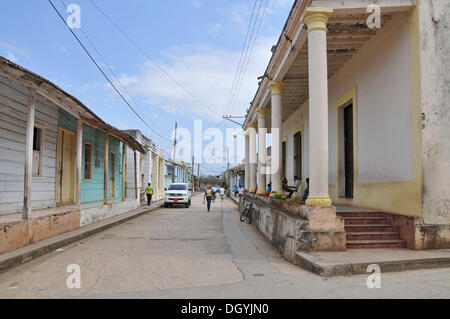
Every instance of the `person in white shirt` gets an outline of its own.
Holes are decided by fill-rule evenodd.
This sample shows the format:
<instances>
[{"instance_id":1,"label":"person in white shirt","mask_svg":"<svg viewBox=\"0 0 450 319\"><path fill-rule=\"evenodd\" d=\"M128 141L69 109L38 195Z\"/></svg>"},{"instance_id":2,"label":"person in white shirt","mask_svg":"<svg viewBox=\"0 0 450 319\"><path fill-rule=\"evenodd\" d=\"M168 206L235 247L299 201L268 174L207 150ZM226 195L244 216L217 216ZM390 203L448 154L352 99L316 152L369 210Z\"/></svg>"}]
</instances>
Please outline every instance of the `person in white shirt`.
<instances>
[{"instance_id":1,"label":"person in white shirt","mask_svg":"<svg viewBox=\"0 0 450 319\"><path fill-rule=\"evenodd\" d=\"M225 190L222 186L219 190L221 199L221 201L223 201L225 193Z\"/></svg>"}]
</instances>

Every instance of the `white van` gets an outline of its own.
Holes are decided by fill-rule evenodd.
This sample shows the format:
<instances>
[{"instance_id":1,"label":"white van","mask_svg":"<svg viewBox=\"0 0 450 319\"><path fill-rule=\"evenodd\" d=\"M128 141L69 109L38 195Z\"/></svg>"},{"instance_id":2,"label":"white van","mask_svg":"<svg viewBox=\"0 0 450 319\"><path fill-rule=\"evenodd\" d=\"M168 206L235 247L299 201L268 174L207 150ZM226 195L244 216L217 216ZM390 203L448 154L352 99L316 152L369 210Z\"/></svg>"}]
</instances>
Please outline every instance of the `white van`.
<instances>
[{"instance_id":1,"label":"white van","mask_svg":"<svg viewBox=\"0 0 450 319\"><path fill-rule=\"evenodd\" d=\"M173 205L184 205L187 209L191 204L191 193L189 189L189 184L185 183L174 183L169 186L169 188L165 190L165 198L164 203L166 208Z\"/></svg>"}]
</instances>

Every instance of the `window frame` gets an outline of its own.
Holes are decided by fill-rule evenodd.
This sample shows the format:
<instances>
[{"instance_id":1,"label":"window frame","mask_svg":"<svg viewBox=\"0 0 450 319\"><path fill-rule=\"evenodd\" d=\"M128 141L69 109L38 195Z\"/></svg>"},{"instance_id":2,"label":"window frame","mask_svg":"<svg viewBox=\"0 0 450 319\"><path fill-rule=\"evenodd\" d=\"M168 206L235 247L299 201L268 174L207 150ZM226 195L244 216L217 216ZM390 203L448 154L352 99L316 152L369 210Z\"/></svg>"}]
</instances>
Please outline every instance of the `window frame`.
<instances>
[{"instance_id":1,"label":"window frame","mask_svg":"<svg viewBox=\"0 0 450 319\"><path fill-rule=\"evenodd\" d=\"M92 181L92 166L93 148L92 143L88 142L84 142L83 152L84 156L83 158L84 160L84 169L83 180L86 182ZM89 161L90 167L90 179L86 178L86 146L89 145L90 149L90 163Z\"/></svg>"},{"instance_id":2,"label":"window frame","mask_svg":"<svg viewBox=\"0 0 450 319\"><path fill-rule=\"evenodd\" d=\"M297 176L301 181L303 177L302 171L303 169L303 163L302 159L303 155L303 151L302 130L299 130L293 134L293 147L294 167L294 176ZM297 148L296 141L297 135L299 138L300 145L299 149ZM297 169L299 169L299 172L297 172Z\"/></svg>"},{"instance_id":3,"label":"window frame","mask_svg":"<svg viewBox=\"0 0 450 319\"><path fill-rule=\"evenodd\" d=\"M39 174L37 175L34 174L33 164L34 160L33 159L32 166L32 178L37 179L42 179L43 177L43 165L44 159L45 139L45 127L40 124L36 123L34 124L33 133L33 143L32 148L33 156L34 158L34 153L39 151L39 157L38 170ZM34 148L34 130L37 129L41 131L40 136L40 150L35 152Z\"/></svg>"}]
</instances>

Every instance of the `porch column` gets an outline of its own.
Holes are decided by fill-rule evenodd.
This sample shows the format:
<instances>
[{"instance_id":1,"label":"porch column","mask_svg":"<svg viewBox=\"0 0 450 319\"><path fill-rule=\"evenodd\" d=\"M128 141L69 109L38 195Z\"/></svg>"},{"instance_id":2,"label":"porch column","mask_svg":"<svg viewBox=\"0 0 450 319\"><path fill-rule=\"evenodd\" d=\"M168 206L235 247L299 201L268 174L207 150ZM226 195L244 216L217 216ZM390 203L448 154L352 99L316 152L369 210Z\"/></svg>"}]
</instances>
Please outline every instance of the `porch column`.
<instances>
[{"instance_id":1,"label":"porch column","mask_svg":"<svg viewBox=\"0 0 450 319\"><path fill-rule=\"evenodd\" d=\"M326 27L329 17L333 14L333 9L328 7L308 7L306 10L302 20L308 27L308 50L309 72L309 117L310 151L310 194L306 202L307 206L331 206L332 204L329 194L328 169L328 85L327 58Z\"/></svg>"},{"instance_id":2,"label":"porch column","mask_svg":"<svg viewBox=\"0 0 450 319\"><path fill-rule=\"evenodd\" d=\"M83 146L82 148L83 140L83 121L80 119L78 119L77 126L77 142L76 163L76 205L77 209L79 209L81 205L81 196L82 166L82 158Z\"/></svg>"},{"instance_id":3,"label":"porch column","mask_svg":"<svg viewBox=\"0 0 450 319\"><path fill-rule=\"evenodd\" d=\"M126 157L127 151L127 147L126 143L122 142L123 143L122 146L122 201L125 201L126 195L126 191L127 173L127 155Z\"/></svg>"},{"instance_id":4,"label":"porch column","mask_svg":"<svg viewBox=\"0 0 450 319\"><path fill-rule=\"evenodd\" d=\"M270 86L271 94L271 103L272 143L271 166L271 173L272 191L277 192L283 192L282 185L282 152L281 154L282 146L281 148L282 142L281 132L282 122L282 91L286 84L283 82L271 82ZM274 147L277 142L278 148ZM275 152L277 148L279 151Z\"/></svg>"},{"instance_id":5,"label":"porch column","mask_svg":"<svg viewBox=\"0 0 450 319\"><path fill-rule=\"evenodd\" d=\"M158 172L159 178L159 191L160 189L159 196L158 196L160 200L164 199L164 193L165 195L164 188L165 170L164 167L164 160L163 158L159 158L159 174Z\"/></svg>"},{"instance_id":6,"label":"porch column","mask_svg":"<svg viewBox=\"0 0 450 319\"><path fill-rule=\"evenodd\" d=\"M256 167L257 163L256 146L256 124L251 123L253 124L249 124L249 171L250 169L249 184L250 185L249 192L253 194L256 190Z\"/></svg>"},{"instance_id":7,"label":"porch column","mask_svg":"<svg viewBox=\"0 0 450 319\"><path fill-rule=\"evenodd\" d=\"M109 181L108 177L109 161L109 136L107 132L105 134L105 138L104 157L104 204L107 204L108 198L108 193Z\"/></svg>"},{"instance_id":8,"label":"porch column","mask_svg":"<svg viewBox=\"0 0 450 319\"><path fill-rule=\"evenodd\" d=\"M137 199L139 204L138 191L138 168L137 166L138 164L136 150L134 150L134 173L135 191L135 199Z\"/></svg>"},{"instance_id":9,"label":"porch column","mask_svg":"<svg viewBox=\"0 0 450 319\"><path fill-rule=\"evenodd\" d=\"M153 197L156 202L159 197L159 191L160 193L159 184L159 176L158 172L159 168L159 160L155 153L154 155L152 152L152 177Z\"/></svg>"},{"instance_id":10,"label":"porch column","mask_svg":"<svg viewBox=\"0 0 450 319\"><path fill-rule=\"evenodd\" d=\"M267 135L266 137L267 131L265 117L267 110L266 108L260 108L256 111L258 115L258 164L257 185L258 187L257 194L261 195L265 194L266 186L266 174L267 150L266 143Z\"/></svg>"},{"instance_id":11,"label":"porch column","mask_svg":"<svg viewBox=\"0 0 450 319\"><path fill-rule=\"evenodd\" d=\"M247 131L245 134L245 184L244 188L248 190L250 186L250 180L249 161L249 135ZM232 186L230 183L230 187Z\"/></svg>"},{"instance_id":12,"label":"porch column","mask_svg":"<svg viewBox=\"0 0 450 319\"><path fill-rule=\"evenodd\" d=\"M29 89L28 104L27 128L26 133L26 142L25 159L24 182L24 198L22 214L22 219L32 219L31 212L32 212L31 205L32 174L33 152L33 141L35 117L36 95L36 89Z\"/></svg>"}]
</instances>

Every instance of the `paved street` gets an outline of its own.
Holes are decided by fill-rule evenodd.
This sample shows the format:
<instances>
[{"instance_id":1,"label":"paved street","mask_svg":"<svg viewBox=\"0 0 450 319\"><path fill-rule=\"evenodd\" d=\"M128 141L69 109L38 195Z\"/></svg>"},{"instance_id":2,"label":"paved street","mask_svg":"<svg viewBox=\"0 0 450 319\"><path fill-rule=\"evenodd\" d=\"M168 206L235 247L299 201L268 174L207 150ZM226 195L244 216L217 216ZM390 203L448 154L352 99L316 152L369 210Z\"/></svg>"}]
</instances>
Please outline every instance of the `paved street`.
<instances>
[{"instance_id":1,"label":"paved street","mask_svg":"<svg viewBox=\"0 0 450 319\"><path fill-rule=\"evenodd\" d=\"M55 252L0 275L0 298L53 298L76 297L101 298L282 298L408 298L412 297L425 298L450 297L450 269L429 270L382 274L382 289L368 289L366 285L367 276L344 277L325 280L283 260L275 249L251 226L240 223L235 204L228 200L221 203L219 199L213 204L211 213L206 213L200 196L193 197L193 204L190 209L180 208L160 209L69 246L61 252ZM69 289L66 285L67 274L66 269L69 264L78 264L81 269L81 289Z\"/></svg>"}]
</instances>

